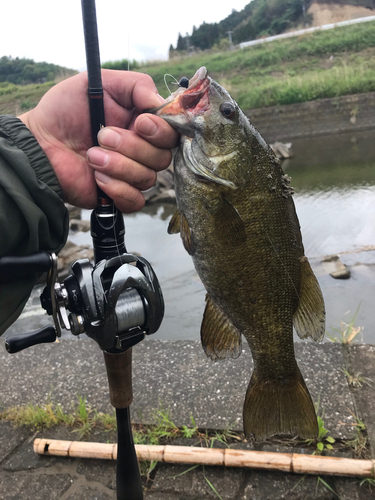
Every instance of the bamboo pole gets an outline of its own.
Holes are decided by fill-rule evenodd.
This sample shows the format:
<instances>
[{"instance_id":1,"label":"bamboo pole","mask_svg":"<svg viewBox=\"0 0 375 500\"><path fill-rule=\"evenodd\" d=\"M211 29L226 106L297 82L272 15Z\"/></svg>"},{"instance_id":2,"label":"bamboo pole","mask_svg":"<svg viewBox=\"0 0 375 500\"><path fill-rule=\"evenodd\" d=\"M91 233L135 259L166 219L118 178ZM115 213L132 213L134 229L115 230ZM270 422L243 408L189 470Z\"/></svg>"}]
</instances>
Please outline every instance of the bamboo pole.
<instances>
[{"instance_id":1,"label":"bamboo pole","mask_svg":"<svg viewBox=\"0 0 375 500\"><path fill-rule=\"evenodd\" d=\"M375 460L362 460L291 453L285 453L223 449L177 446L167 445L163 446L145 445L135 445L138 459L150 461L155 460L160 462L211 465L231 467L257 468L304 474L317 474L348 476L357 476L375 478ZM53 439L34 439L34 452L41 455L53 455L69 457L77 457L103 459L117 459L117 444L112 444L54 440Z\"/></svg>"}]
</instances>

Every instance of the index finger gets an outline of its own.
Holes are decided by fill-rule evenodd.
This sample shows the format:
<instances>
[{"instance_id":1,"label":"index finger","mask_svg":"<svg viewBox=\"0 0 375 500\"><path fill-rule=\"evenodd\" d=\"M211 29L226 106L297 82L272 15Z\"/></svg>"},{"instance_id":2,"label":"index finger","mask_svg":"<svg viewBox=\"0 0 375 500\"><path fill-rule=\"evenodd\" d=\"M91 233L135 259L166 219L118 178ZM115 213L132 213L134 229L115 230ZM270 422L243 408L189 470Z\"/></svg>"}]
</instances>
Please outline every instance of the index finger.
<instances>
[{"instance_id":1,"label":"index finger","mask_svg":"<svg viewBox=\"0 0 375 500\"><path fill-rule=\"evenodd\" d=\"M154 82L150 76L142 73L126 71L106 70L102 69L103 86L105 89L118 104L123 107L131 110L135 107L140 111L150 108L159 106L166 101L159 95Z\"/></svg>"},{"instance_id":2,"label":"index finger","mask_svg":"<svg viewBox=\"0 0 375 500\"><path fill-rule=\"evenodd\" d=\"M165 120L157 116L146 113L138 116L134 123L134 131L153 145L159 148L173 149L173 148L177 147L179 135Z\"/></svg>"}]
</instances>

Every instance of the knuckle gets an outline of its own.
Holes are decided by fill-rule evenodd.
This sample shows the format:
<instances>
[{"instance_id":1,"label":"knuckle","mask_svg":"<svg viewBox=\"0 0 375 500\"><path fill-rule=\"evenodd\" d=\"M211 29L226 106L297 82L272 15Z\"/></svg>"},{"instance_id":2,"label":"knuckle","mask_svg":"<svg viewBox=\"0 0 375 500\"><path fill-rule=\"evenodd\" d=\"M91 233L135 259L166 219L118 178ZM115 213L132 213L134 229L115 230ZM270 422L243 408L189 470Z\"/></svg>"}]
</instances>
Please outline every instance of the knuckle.
<instances>
[{"instance_id":1,"label":"knuckle","mask_svg":"<svg viewBox=\"0 0 375 500\"><path fill-rule=\"evenodd\" d=\"M144 207L145 199L142 193L136 188L132 186L126 184L121 190L119 194L119 198L121 199L121 204L128 210L133 211L137 211Z\"/></svg>"}]
</instances>

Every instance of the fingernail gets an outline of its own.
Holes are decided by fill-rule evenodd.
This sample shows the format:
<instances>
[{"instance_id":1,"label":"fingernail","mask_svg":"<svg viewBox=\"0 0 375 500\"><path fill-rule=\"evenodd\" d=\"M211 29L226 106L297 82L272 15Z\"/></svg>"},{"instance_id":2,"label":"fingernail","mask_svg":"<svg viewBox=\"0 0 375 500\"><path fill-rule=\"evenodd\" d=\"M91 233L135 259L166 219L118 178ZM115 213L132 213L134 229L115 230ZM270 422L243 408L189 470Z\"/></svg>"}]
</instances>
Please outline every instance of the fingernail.
<instances>
[{"instance_id":1,"label":"fingernail","mask_svg":"<svg viewBox=\"0 0 375 500\"><path fill-rule=\"evenodd\" d=\"M114 149L118 148L120 144L121 140L121 138L120 134L112 129L108 128L104 128L99 131L98 136L98 140L101 145Z\"/></svg>"},{"instance_id":2,"label":"fingernail","mask_svg":"<svg viewBox=\"0 0 375 500\"><path fill-rule=\"evenodd\" d=\"M109 156L105 151L98 149L91 149L87 151L87 157L90 164L94 166L100 167L104 167L108 164L109 160Z\"/></svg>"},{"instance_id":3,"label":"fingernail","mask_svg":"<svg viewBox=\"0 0 375 500\"><path fill-rule=\"evenodd\" d=\"M152 136L156 133L158 128L154 121L151 119L145 116L138 120L137 126L137 130L144 135L148 136Z\"/></svg>"},{"instance_id":4,"label":"fingernail","mask_svg":"<svg viewBox=\"0 0 375 500\"><path fill-rule=\"evenodd\" d=\"M106 184L110 182L111 178L105 174L99 171L95 171L95 176L96 180L104 184Z\"/></svg>"}]
</instances>

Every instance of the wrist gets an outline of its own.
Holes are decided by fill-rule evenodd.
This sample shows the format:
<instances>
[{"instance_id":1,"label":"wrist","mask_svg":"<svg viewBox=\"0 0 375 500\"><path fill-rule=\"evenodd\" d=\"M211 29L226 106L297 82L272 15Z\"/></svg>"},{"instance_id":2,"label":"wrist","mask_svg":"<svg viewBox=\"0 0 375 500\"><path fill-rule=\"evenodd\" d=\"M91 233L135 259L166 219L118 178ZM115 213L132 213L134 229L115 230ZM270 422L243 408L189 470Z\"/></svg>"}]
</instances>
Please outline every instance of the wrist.
<instances>
[{"instance_id":1,"label":"wrist","mask_svg":"<svg viewBox=\"0 0 375 500\"><path fill-rule=\"evenodd\" d=\"M23 122L26 127L30 130L29 123L29 117L30 111L29 111L25 113L17 117L17 118Z\"/></svg>"}]
</instances>

